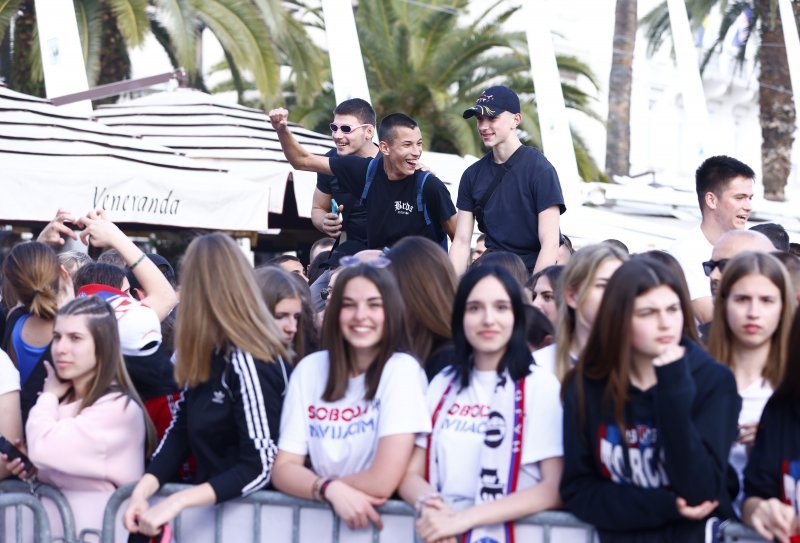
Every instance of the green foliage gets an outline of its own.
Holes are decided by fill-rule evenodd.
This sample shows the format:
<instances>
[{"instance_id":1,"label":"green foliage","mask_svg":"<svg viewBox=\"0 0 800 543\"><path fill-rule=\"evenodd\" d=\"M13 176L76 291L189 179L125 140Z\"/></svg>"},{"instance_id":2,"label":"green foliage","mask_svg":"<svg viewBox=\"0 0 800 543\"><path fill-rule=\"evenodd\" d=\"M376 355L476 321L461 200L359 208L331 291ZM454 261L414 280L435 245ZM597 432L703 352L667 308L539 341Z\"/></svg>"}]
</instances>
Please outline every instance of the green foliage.
<instances>
[{"instance_id":1,"label":"green foliage","mask_svg":"<svg viewBox=\"0 0 800 543\"><path fill-rule=\"evenodd\" d=\"M493 84L505 84L515 89L523 101L523 120L521 128L526 135L524 142L541 148L540 136L525 33L506 32L501 29L504 22L517 14L519 7L508 7L506 2L498 1L488 5L468 23L459 16L467 10L468 0L426 0L432 9L402 0L386 0L381 2L360 2L356 17L359 35L372 101L379 117L397 111L407 113L418 121L429 150L481 156L485 151L472 122L463 120L462 113L484 89ZM576 84L565 80L562 84L566 105L598 120L598 116L591 108L592 98ZM562 74L573 80L583 77L597 89L597 80L586 64L573 57L559 55L557 62ZM584 179L598 180L599 169L578 137L574 142L581 148L579 170Z\"/></svg>"}]
</instances>

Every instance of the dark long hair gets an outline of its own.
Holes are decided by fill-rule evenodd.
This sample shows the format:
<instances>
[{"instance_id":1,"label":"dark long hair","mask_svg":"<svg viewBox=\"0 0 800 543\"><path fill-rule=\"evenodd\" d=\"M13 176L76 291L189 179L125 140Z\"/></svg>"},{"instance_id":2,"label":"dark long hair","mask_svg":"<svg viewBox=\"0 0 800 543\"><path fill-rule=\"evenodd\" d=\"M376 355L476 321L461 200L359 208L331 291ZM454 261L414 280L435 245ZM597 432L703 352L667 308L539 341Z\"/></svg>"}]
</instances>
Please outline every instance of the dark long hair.
<instances>
[{"instance_id":1,"label":"dark long hair","mask_svg":"<svg viewBox=\"0 0 800 543\"><path fill-rule=\"evenodd\" d=\"M514 317L514 325L506 350L497 368L498 375L507 368L512 379L516 381L529 374L532 357L526 339L526 324L522 289L517 280L504 268L484 265L470 269L462 278L455 296L452 325L455 354L454 372L458 377L461 388L468 387L471 372L474 366L473 347L467 340L464 328L464 321L467 299L478 282L487 277L494 277L502 284L510 298Z\"/></svg>"},{"instance_id":2,"label":"dark long hair","mask_svg":"<svg viewBox=\"0 0 800 543\"><path fill-rule=\"evenodd\" d=\"M613 405L616 422L620 427L624 426L624 408L628 398L632 360L632 321L634 304L637 297L657 287L667 286L678 296L684 318L683 334L687 335L693 326L690 301L678 278L664 265L651 258L635 256L619 268L609 280L597 315L586 345L575 367L566 375L562 392L562 396L570 381L574 378L581 421L585 414L584 378L592 380L605 382L604 400L607 406Z\"/></svg>"},{"instance_id":3,"label":"dark long hair","mask_svg":"<svg viewBox=\"0 0 800 543\"><path fill-rule=\"evenodd\" d=\"M322 348L329 351L329 367L328 378L322 399L331 403L344 396L350 374L355 368L355 361L350 345L345 339L340 329L339 318L343 302L343 293L348 282L357 277L363 277L375 285L382 297L384 316L384 323L380 345L376 357L367 369L365 378L366 388L365 399L372 400L375 396L383 370L389 358L396 352L410 352L410 344L405 317L405 309L396 280L389 270L374 267L367 263L345 268L339 274L329 298L329 304L326 310L322 328Z\"/></svg>"},{"instance_id":4,"label":"dark long hair","mask_svg":"<svg viewBox=\"0 0 800 543\"><path fill-rule=\"evenodd\" d=\"M800 311L796 311L794 317L790 334L788 340L787 359L784 374L782 379L772 396L770 401L789 406L800 404Z\"/></svg>"},{"instance_id":5,"label":"dark long hair","mask_svg":"<svg viewBox=\"0 0 800 543\"><path fill-rule=\"evenodd\" d=\"M413 352L424 364L437 345L452 339L451 325L453 301L457 285L457 276L446 254L439 245L426 238L418 236L408 236L396 243L386 255L391 261L390 270L397 280L406 309L407 320L411 336Z\"/></svg>"}]
</instances>

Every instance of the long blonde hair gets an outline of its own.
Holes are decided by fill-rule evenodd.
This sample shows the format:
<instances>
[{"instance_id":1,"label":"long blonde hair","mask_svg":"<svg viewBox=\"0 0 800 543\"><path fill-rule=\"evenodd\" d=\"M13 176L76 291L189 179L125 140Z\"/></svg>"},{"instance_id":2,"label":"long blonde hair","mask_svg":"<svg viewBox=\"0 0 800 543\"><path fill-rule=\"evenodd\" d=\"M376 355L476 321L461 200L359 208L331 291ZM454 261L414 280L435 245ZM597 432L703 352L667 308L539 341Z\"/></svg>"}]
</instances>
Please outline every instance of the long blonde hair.
<instances>
[{"instance_id":1,"label":"long blonde hair","mask_svg":"<svg viewBox=\"0 0 800 543\"><path fill-rule=\"evenodd\" d=\"M60 265L56 253L48 246L42 243L32 241L16 245L7 256L3 264L3 272L5 280L13 291L13 298L24 306L25 310L35 316L49 321L53 320L58 310L58 298L60 275Z\"/></svg>"},{"instance_id":2,"label":"long blonde hair","mask_svg":"<svg viewBox=\"0 0 800 543\"><path fill-rule=\"evenodd\" d=\"M588 295L592 281L598 269L606 260L611 259L625 262L630 258L623 250L612 244L602 243L583 247L573 255L565 266L560 278L557 289L558 308L556 330L556 361L555 365L556 377L562 382L567 372L572 368L570 351L576 336L575 332L577 320L576 310L570 307L565 300L566 291L570 291L575 293L577 307L581 306Z\"/></svg>"},{"instance_id":3,"label":"long blonde hair","mask_svg":"<svg viewBox=\"0 0 800 543\"><path fill-rule=\"evenodd\" d=\"M178 307L175 336L177 359L175 370L176 381L181 386L196 386L210 378L211 361L214 351L234 346L251 354L256 358L268 362L287 355L278 327L268 310L257 286L252 269L240 250L229 236L220 232L195 238L190 244L183 260L181 272L181 301Z\"/></svg>"},{"instance_id":4,"label":"long blonde hair","mask_svg":"<svg viewBox=\"0 0 800 543\"><path fill-rule=\"evenodd\" d=\"M709 334L708 351L717 360L732 368L733 348L733 333L727 320L727 305L731 290L738 281L749 275L760 275L765 277L779 289L782 306L780 321L770 340L770 347L766 363L762 371L762 376L775 389L783 377L786 369L788 344L796 303L794 287L783 264L775 257L766 253L744 252L731 259L728 263L722 276L715 301L711 330Z\"/></svg>"}]
</instances>

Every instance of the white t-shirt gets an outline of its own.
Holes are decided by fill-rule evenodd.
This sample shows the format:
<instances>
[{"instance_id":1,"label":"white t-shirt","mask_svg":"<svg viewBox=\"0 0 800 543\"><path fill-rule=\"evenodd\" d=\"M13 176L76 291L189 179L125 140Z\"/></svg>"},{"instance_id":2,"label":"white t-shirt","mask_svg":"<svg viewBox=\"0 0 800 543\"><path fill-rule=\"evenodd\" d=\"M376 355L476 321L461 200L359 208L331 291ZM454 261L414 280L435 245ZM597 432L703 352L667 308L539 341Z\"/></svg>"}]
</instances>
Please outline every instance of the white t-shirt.
<instances>
[{"instance_id":1,"label":"white t-shirt","mask_svg":"<svg viewBox=\"0 0 800 543\"><path fill-rule=\"evenodd\" d=\"M552 344L537 350L533 352L533 358L537 365L553 374L556 372L556 359L557 345L554 343Z\"/></svg>"},{"instance_id":2,"label":"white t-shirt","mask_svg":"<svg viewBox=\"0 0 800 543\"><path fill-rule=\"evenodd\" d=\"M680 238L667 251L678 260L684 272L688 286L691 300L711 296L710 285L710 280L705 274L701 264L711 259L713 245L707 240L699 225Z\"/></svg>"},{"instance_id":3,"label":"white t-shirt","mask_svg":"<svg viewBox=\"0 0 800 543\"><path fill-rule=\"evenodd\" d=\"M758 379L752 383L745 389L738 392L742 399L742 407L740 411L738 421L739 425L759 422L763 411L774 390L766 379ZM738 514L744 498L743 473L747 464L749 451L747 446L735 441L731 448L729 456L729 463L737 473L740 485L740 490L734 505Z\"/></svg>"},{"instance_id":4,"label":"white t-shirt","mask_svg":"<svg viewBox=\"0 0 800 543\"><path fill-rule=\"evenodd\" d=\"M448 503L475 499L480 473L480 457L483 446L485 427L497 378L496 371L480 371L474 370L468 387L459 392L457 382L449 394L456 394L455 401L447 412L440 412L441 425L437 422L437 426L443 434L436 439L439 472L440 492ZM532 366L532 373L527 376L525 384L525 404L522 457L518 489L534 486L541 480L539 462L544 459L563 456L562 424L563 412L560 397L560 385L553 373L543 368ZM427 398L429 411L433 413L453 375L449 370L438 374L429 385ZM427 439L417 439L417 445L426 449Z\"/></svg>"},{"instance_id":5,"label":"white t-shirt","mask_svg":"<svg viewBox=\"0 0 800 543\"><path fill-rule=\"evenodd\" d=\"M5 351L0 350L0 395L20 390L20 377L19 372L10 358Z\"/></svg>"},{"instance_id":6,"label":"white t-shirt","mask_svg":"<svg viewBox=\"0 0 800 543\"><path fill-rule=\"evenodd\" d=\"M375 398L371 401L365 400L365 374L349 379L345 395L335 402L326 402L321 399L327 382L329 363L328 351L320 351L305 357L293 371L282 411L279 449L298 455L308 455L314 472L323 477L340 477L368 469L372 462L380 438L392 435L430 433L431 422L425 401L427 379L419 363L412 356L402 353L393 354L384 367Z\"/></svg>"}]
</instances>

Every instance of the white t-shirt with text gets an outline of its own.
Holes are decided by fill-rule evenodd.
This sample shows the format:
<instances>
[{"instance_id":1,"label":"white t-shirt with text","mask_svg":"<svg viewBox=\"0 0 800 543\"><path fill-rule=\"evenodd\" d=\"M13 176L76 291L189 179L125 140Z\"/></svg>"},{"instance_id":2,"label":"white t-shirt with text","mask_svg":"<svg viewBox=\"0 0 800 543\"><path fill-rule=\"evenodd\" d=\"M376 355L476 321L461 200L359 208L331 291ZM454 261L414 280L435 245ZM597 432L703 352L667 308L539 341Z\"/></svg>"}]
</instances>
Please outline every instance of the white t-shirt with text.
<instances>
[{"instance_id":1,"label":"white t-shirt with text","mask_svg":"<svg viewBox=\"0 0 800 543\"><path fill-rule=\"evenodd\" d=\"M368 469L372 462L380 437L402 434L426 434L430 432L431 422L425 401L427 382L425 374L417 360L408 354L394 353L384 367L375 397L371 402L365 399L365 374L350 378L344 396L333 403L321 400L328 378L329 360L328 351L320 351L304 357L292 373L282 413L279 449L298 455L309 456L314 473L324 477L341 477Z\"/></svg>"}]
</instances>

